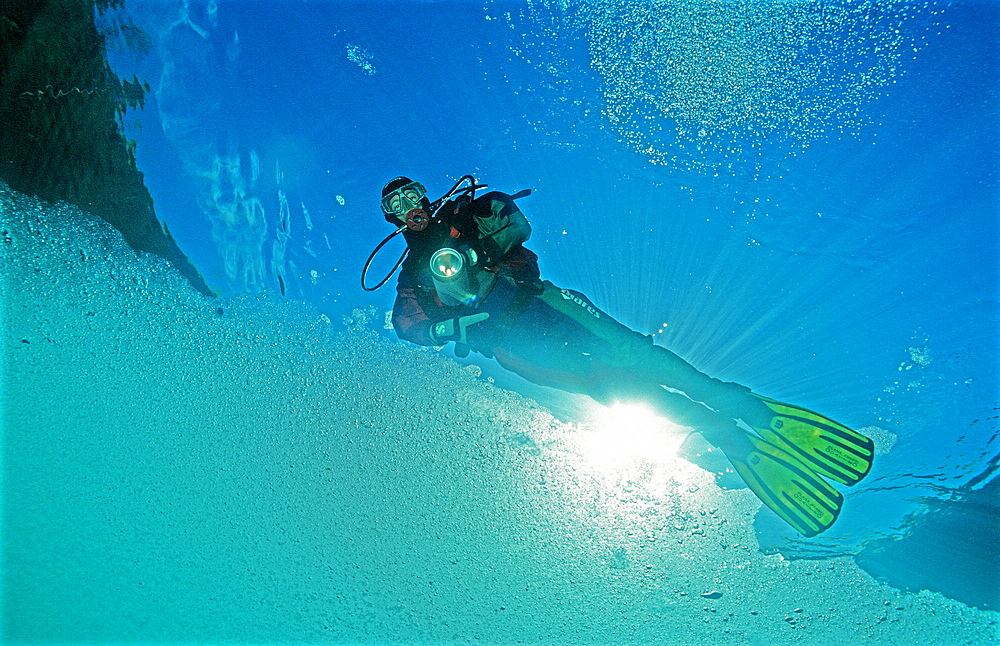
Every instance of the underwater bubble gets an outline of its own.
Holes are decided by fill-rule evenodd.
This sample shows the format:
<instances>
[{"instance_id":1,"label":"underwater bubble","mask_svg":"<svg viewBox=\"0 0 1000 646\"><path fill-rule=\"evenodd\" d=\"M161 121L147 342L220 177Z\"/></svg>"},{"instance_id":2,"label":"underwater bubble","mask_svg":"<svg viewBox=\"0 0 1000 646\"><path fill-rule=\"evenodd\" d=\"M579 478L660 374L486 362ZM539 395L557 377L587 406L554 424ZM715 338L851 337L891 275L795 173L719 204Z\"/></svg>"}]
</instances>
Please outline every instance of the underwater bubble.
<instances>
[{"instance_id":1,"label":"underwater bubble","mask_svg":"<svg viewBox=\"0 0 1000 646\"><path fill-rule=\"evenodd\" d=\"M897 435L885 429L875 426L870 426L859 429L859 432L873 440L875 455L883 455L888 453L894 445L897 439Z\"/></svg>"},{"instance_id":2,"label":"underwater bubble","mask_svg":"<svg viewBox=\"0 0 1000 646\"><path fill-rule=\"evenodd\" d=\"M556 40L584 38L589 46L590 65L603 82L603 119L637 152L655 164L719 171L762 146L780 145L789 155L805 149L821 135L856 133L864 124L859 112L901 73L903 52L911 56L915 48L904 35L903 25L917 13L912 4L896 0L839 4L809 0L773 3L730 0L593 1L580 3L563 1L531 3L518 17L507 15L527 36L514 52L553 78L551 87L570 87L570 61L560 56Z\"/></svg>"},{"instance_id":3,"label":"underwater bubble","mask_svg":"<svg viewBox=\"0 0 1000 646\"><path fill-rule=\"evenodd\" d=\"M908 351L911 360L917 365L926 366L930 365L932 361L932 354L930 348L923 348L909 347Z\"/></svg>"},{"instance_id":4,"label":"underwater bubble","mask_svg":"<svg viewBox=\"0 0 1000 646\"><path fill-rule=\"evenodd\" d=\"M368 75L374 75L376 70L372 62L372 56L366 51L356 45L348 44L346 50L348 59L356 64Z\"/></svg>"}]
</instances>

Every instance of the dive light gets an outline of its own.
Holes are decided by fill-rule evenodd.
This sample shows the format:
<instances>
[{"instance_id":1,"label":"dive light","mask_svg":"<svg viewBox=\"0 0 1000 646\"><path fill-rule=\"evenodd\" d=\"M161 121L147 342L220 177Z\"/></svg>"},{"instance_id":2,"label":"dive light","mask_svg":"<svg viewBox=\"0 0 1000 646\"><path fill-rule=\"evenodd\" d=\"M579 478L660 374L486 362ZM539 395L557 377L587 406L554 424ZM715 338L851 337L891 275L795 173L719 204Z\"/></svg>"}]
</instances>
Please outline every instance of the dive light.
<instances>
[{"instance_id":1,"label":"dive light","mask_svg":"<svg viewBox=\"0 0 1000 646\"><path fill-rule=\"evenodd\" d=\"M483 271L477 267L478 256L472 248L462 251L449 247L444 247L432 254L429 264L435 289L443 304L454 306L458 305L467 306L474 305L486 294L496 278L494 273Z\"/></svg>"}]
</instances>

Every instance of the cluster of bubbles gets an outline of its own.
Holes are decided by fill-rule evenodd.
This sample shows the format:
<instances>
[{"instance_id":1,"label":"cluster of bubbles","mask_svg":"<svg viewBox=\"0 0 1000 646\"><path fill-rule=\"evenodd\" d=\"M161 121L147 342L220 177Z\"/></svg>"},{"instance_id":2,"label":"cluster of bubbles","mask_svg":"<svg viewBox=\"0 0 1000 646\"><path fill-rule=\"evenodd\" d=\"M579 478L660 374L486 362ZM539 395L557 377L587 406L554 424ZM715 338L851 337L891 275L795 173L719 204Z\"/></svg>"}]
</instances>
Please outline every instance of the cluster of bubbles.
<instances>
[{"instance_id":1,"label":"cluster of bubbles","mask_svg":"<svg viewBox=\"0 0 1000 646\"><path fill-rule=\"evenodd\" d=\"M580 73L560 50L572 49L568 39L584 37L589 49L590 67L599 74L603 95L602 115L619 136L654 164L718 170L755 148L776 142L789 151L803 150L824 133L854 133L865 124L861 109L901 75L904 59L917 51L904 28L912 16L932 10L899 0L792 0L772 3L752 0L535 0L518 14L505 14L509 24L525 36L514 52L554 79L567 73Z\"/></svg>"},{"instance_id":2,"label":"cluster of bubbles","mask_svg":"<svg viewBox=\"0 0 1000 646\"><path fill-rule=\"evenodd\" d=\"M376 72L371 54L356 45L346 45L347 56L349 60L357 65L368 75L374 75Z\"/></svg>"}]
</instances>

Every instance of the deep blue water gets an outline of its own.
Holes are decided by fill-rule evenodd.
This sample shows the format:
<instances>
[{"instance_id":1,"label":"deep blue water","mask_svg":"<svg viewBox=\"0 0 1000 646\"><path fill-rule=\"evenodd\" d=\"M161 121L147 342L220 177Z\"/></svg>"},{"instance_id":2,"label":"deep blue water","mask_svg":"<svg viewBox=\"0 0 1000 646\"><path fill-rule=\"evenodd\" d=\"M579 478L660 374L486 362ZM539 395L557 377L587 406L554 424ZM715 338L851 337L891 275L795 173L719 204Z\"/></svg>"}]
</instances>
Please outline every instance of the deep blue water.
<instances>
[{"instance_id":1,"label":"deep blue water","mask_svg":"<svg viewBox=\"0 0 1000 646\"><path fill-rule=\"evenodd\" d=\"M997 609L996 499L987 485L997 476L998 425L998 8L995 3L661 3L611 3L399 2L385 3L289 2L128 2L124 13L153 37L153 50L142 58L112 52L121 75L146 77L154 89L144 110L126 117L158 214L215 290L223 294L278 292L314 304L335 319L358 307L391 308L392 287L367 295L357 279L369 250L390 231L378 211L379 188L393 176L409 174L440 194L465 172L507 193L534 188L520 204L535 230L528 246L539 254L544 278L589 294L599 306L720 378L739 381L765 394L811 407L896 440L864 483L850 492L837 539L806 541L759 521L760 546L797 558L859 553L868 570L902 588L942 590L969 604ZM952 562L926 553L965 540L964 558ZM372 270L380 279L402 249L391 244ZM960 592L950 581L972 579Z\"/></svg>"}]
</instances>

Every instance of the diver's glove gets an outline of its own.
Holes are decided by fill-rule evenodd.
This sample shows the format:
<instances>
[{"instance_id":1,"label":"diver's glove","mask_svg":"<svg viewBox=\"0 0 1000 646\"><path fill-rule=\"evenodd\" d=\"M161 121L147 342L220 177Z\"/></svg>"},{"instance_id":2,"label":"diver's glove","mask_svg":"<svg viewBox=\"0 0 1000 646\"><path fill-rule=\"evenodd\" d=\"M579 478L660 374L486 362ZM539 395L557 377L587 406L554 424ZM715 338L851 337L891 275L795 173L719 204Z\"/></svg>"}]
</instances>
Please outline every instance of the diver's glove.
<instances>
[{"instance_id":1,"label":"diver's glove","mask_svg":"<svg viewBox=\"0 0 1000 646\"><path fill-rule=\"evenodd\" d=\"M458 215L469 208L474 200L469 193L464 193L453 200L453 214Z\"/></svg>"},{"instance_id":2,"label":"diver's glove","mask_svg":"<svg viewBox=\"0 0 1000 646\"><path fill-rule=\"evenodd\" d=\"M463 255L466 263L470 267L475 267L484 268L493 265L502 253L496 243L491 240L472 240L468 241L464 241L452 248Z\"/></svg>"},{"instance_id":3,"label":"diver's glove","mask_svg":"<svg viewBox=\"0 0 1000 646\"><path fill-rule=\"evenodd\" d=\"M432 325L429 332L429 336L434 343L442 345L453 340L458 348L459 345L465 346L469 343L467 334L468 328L489 318L489 312L481 312L479 313L453 318L438 322Z\"/></svg>"}]
</instances>

